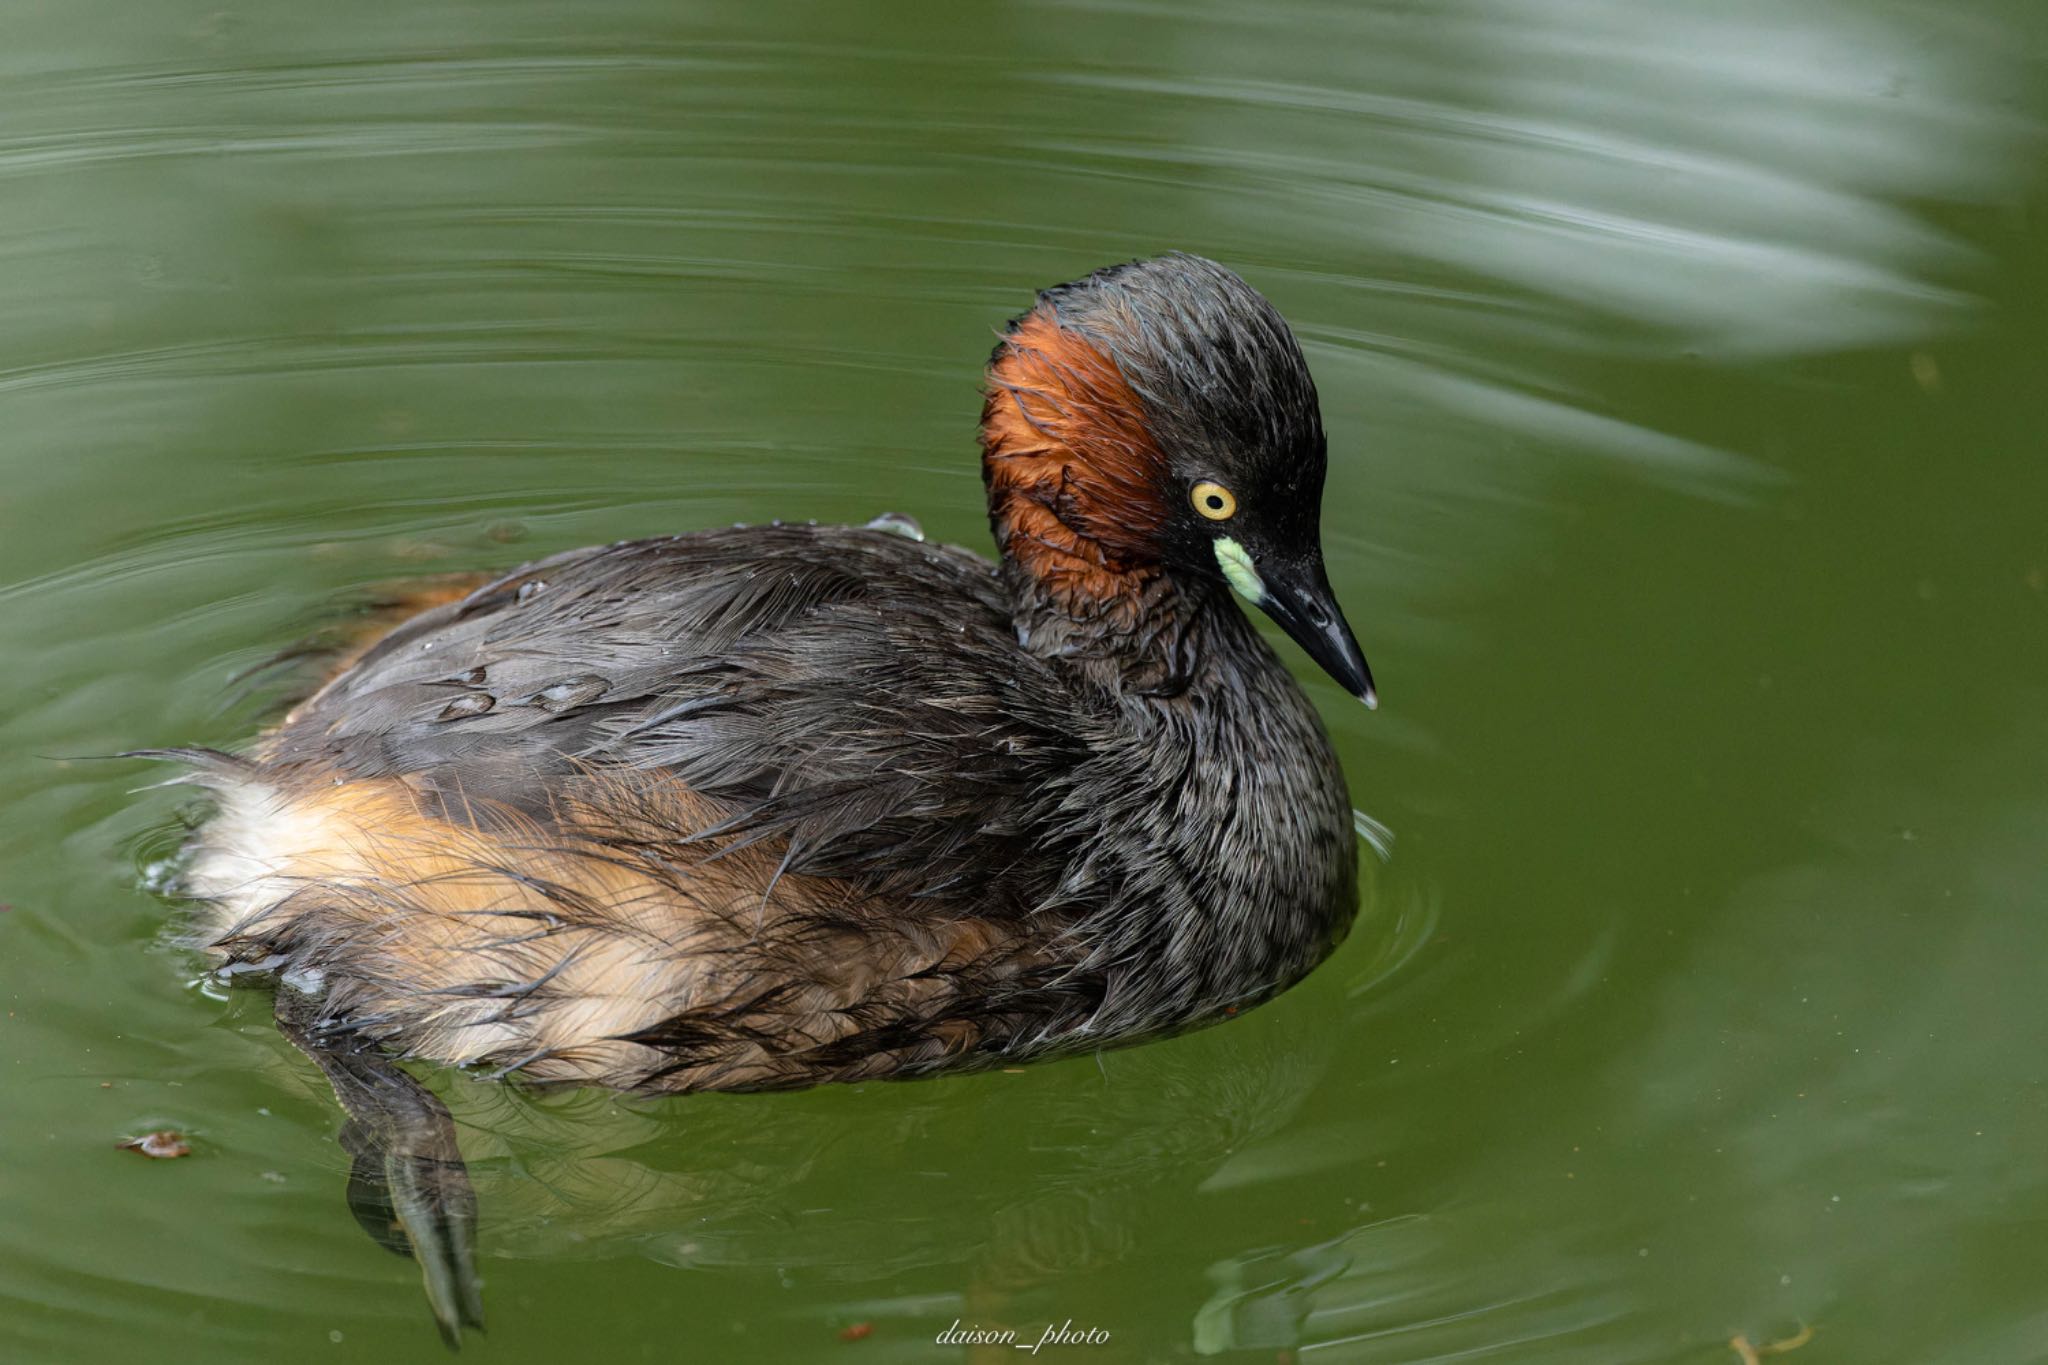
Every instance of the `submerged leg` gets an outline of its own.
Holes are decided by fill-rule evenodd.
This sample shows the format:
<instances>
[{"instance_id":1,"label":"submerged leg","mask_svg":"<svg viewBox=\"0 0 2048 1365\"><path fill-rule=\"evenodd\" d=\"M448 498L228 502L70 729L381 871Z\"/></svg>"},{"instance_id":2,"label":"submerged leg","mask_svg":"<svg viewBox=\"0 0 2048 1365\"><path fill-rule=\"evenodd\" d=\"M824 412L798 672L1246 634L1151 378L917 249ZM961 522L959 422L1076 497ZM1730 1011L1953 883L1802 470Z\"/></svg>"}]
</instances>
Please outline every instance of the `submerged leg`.
<instances>
[{"instance_id":1,"label":"submerged leg","mask_svg":"<svg viewBox=\"0 0 2048 1365\"><path fill-rule=\"evenodd\" d=\"M456 1140L453 1120L445 1106L386 1055L349 1039L324 1040L313 1025L317 1007L297 990L280 986L275 1011L281 1033L324 1072L349 1119L340 1140L353 1157L347 1200L357 1220L379 1244L419 1262L429 1303L445 1342L459 1348L462 1327L484 1328L479 1279L475 1267L476 1200Z\"/></svg>"}]
</instances>

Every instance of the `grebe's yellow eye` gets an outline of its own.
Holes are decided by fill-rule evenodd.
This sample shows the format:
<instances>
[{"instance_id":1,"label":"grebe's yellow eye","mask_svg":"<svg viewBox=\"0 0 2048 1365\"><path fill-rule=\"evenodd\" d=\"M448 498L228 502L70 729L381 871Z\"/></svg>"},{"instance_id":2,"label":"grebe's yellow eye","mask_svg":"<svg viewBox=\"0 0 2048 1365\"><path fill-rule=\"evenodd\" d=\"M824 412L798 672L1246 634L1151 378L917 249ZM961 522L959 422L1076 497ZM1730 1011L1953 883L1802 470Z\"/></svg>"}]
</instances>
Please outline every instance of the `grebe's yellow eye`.
<instances>
[{"instance_id":1,"label":"grebe's yellow eye","mask_svg":"<svg viewBox=\"0 0 2048 1365\"><path fill-rule=\"evenodd\" d=\"M1203 481L1194 485L1191 491L1191 501L1198 513L1208 519L1218 521L1226 520L1233 516L1237 508L1237 499L1228 489L1213 481Z\"/></svg>"}]
</instances>

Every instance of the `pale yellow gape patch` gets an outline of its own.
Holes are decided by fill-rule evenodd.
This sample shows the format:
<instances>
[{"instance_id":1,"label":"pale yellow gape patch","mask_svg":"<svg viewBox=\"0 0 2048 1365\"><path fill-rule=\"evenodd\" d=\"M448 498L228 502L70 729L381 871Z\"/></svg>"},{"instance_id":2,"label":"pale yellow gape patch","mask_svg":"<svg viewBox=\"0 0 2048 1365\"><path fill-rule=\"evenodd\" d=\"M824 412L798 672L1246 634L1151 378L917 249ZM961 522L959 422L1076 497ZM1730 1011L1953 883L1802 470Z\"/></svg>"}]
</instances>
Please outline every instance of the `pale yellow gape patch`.
<instances>
[{"instance_id":1,"label":"pale yellow gape patch","mask_svg":"<svg viewBox=\"0 0 2048 1365\"><path fill-rule=\"evenodd\" d=\"M1255 567L1251 554L1233 538L1219 537L1214 543L1214 551L1221 570L1233 589L1253 605L1262 605L1267 598L1267 590Z\"/></svg>"}]
</instances>

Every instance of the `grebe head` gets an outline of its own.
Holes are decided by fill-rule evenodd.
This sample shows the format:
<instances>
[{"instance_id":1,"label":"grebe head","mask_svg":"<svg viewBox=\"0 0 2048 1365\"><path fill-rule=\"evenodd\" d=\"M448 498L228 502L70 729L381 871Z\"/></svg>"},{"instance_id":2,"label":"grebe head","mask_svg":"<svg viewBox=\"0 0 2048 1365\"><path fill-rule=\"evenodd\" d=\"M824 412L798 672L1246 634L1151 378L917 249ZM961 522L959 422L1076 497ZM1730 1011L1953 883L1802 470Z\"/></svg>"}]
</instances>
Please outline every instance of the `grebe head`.
<instances>
[{"instance_id":1,"label":"grebe head","mask_svg":"<svg viewBox=\"0 0 2048 1365\"><path fill-rule=\"evenodd\" d=\"M1371 674L1328 582L1317 530L1327 454L1315 387L1290 328L1268 301L1232 272L1201 257L1176 253L1110 268L1040 293L1036 307L1011 322L991 357L981 434L992 521L1005 557L1034 577L1055 600L1079 614L1112 613L1162 573L1187 582L1225 583L1273 617L1328 674L1369 706L1377 705Z\"/></svg>"}]
</instances>

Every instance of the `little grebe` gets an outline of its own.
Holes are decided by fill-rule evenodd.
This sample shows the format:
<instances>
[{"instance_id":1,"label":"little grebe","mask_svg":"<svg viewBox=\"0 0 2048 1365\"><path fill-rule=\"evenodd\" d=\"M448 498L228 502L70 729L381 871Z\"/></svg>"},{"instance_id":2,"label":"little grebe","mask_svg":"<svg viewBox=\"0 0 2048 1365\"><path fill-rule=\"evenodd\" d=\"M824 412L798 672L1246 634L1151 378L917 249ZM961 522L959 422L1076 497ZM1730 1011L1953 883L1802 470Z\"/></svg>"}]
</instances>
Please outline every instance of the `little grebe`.
<instances>
[{"instance_id":1,"label":"little grebe","mask_svg":"<svg viewBox=\"0 0 2048 1365\"><path fill-rule=\"evenodd\" d=\"M990 360L979 443L999 563L921 541L910 523L718 529L558 554L410 618L353 660L242 756L186 750L220 807L197 836L185 890L206 905L205 941L234 965L266 968L301 997L298 1036L350 1036L405 1055L562 1082L656 1091L782 1088L982 1066L1107 1046L1221 1017L1276 994L1329 953L1355 912L1355 850L1347 789L1322 724L1303 693L1229 598L1231 588L1265 610L1348 691L1374 705L1371 675L1328 585L1317 535L1326 448L1314 385L1290 329L1262 295L1212 261L1175 253L1050 289L1006 329Z\"/></svg>"}]
</instances>

